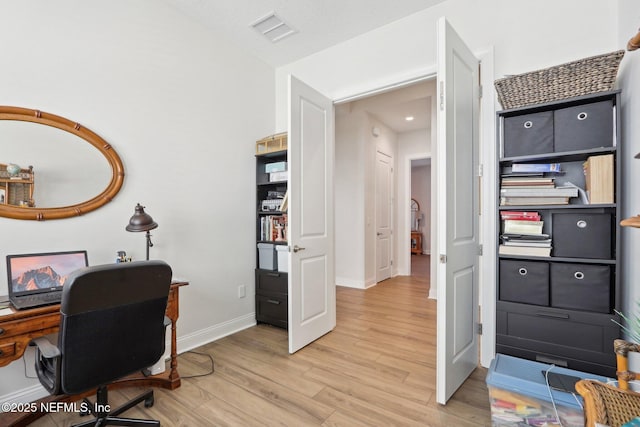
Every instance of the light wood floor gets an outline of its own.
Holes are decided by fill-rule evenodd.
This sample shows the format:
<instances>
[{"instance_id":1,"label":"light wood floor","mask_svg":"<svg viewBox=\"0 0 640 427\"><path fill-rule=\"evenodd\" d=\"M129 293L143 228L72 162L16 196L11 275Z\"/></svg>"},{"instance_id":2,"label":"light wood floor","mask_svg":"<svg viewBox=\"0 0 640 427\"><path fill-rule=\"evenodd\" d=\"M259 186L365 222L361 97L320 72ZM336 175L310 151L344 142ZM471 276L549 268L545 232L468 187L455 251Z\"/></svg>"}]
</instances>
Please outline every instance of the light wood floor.
<instances>
[{"instance_id":1,"label":"light wood floor","mask_svg":"<svg viewBox=\"0 0 640 427\"><path fill-rule=\"evenodd\" d=\"M287 353L287 334L285 330L265 325L253 327L199 348L198 352L211 355L215 361L215 373L204 377L185 378L207 371L210 365L208 357L192 353L181 354L179 358L179 369L183 379L181 387L173 391L155 389L155 406L146 410L142 405L127 412L126 416L159 418L164 426L438 426L454 427L491 426L489 402L485 381L486 370L479 367L445 407L435 403L436 303L426 298L428 290L428 256L413 256L413 277L401 276L383 282L365 291L337 287L337 325L335 330L293 355ZM51 414L37 421L31 426L65 426L80 420L76 414ZM138 394L141 389L127 389L110 393L111 404L116 405Z\"/></svg>"}]
</instances>

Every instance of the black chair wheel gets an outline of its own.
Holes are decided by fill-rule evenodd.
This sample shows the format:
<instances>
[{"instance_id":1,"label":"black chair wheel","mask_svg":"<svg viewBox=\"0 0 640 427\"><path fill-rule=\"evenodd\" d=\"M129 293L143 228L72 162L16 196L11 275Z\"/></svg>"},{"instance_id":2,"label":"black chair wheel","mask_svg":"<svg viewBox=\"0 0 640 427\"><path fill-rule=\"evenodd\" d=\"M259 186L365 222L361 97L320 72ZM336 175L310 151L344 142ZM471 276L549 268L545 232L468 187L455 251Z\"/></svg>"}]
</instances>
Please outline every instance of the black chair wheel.
<instances>
[{"instance_id":1,"label":"black chair wheel","mask_svg":"<svg viewBox=\"0 0 640 427\"><path fill-rule=\"evenodd\" d=\"M144 400L144 406L147 408L152 407L154 404L154 396L151 396Z\"/></svg>"}]
</instances>

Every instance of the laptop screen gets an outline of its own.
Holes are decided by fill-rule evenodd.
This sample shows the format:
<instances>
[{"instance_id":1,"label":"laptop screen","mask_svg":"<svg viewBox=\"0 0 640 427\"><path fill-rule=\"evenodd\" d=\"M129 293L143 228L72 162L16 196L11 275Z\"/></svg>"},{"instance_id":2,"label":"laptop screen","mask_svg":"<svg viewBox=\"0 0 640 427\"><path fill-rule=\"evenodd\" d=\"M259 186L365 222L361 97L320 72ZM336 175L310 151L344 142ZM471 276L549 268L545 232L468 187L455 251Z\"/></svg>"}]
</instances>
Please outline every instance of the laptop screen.
<instances>
[{"instance_id":1,"label":"laptop screen","mask_svg":"<svg viewBox=\"0 0 640 427\"><path fill-rule=\"evenodd\" d=\"M9 294L17 296L25 294L32 294L62 289L69 274L74 270L88 266L88 259L86 250L32 254L25 254L7 255L7 270L9 285Z\"/></svg>"}]
</instances>

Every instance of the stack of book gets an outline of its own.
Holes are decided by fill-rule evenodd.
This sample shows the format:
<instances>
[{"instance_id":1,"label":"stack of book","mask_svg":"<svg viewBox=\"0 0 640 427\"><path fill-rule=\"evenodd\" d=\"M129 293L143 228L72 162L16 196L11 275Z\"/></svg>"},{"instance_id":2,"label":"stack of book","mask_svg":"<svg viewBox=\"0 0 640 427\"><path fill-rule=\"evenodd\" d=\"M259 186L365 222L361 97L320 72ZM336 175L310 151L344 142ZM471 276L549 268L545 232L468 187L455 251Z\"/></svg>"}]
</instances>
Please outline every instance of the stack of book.
<instances>
[{"instance_id":1,"label":"stack of book","mask_svg":"<svg viewBox=\"0 0 640 427\"><path fill-rule=\"evenodd\" d=\"M501 241L499 248L499 254L511 255L539 256L546 257L550 256L551 250L551 239L549 235L542 233L543 226L543 222L538 212L519 211L501 211L502 228Z\"/></svg>"},{"instance_id":2,"label":"stack of book","mask_svg":"<svg viewBox=\"0 0 640 427\"><path fill-rule=\"evenodd\" d=\"M288 233L287 214L283 214L281 215L268 215L260 218L260 241L286 241Z\"/></svg>"},{"instance_id":3,"label":"stack of book","mask_svg":"<svg viewBox=\"0 0 640 427\"><path fill-rule=\"evenodd\" d=\"M556 186L555 181L555 177L548 175L560 173L560 164L555 163L553 164L512 164L511 172L502 175L500 191L500 204L505 206L528 205L557 205L568 204L570 197L578 197L578 188L574 186Z\"/></svg>"}]
</instances>

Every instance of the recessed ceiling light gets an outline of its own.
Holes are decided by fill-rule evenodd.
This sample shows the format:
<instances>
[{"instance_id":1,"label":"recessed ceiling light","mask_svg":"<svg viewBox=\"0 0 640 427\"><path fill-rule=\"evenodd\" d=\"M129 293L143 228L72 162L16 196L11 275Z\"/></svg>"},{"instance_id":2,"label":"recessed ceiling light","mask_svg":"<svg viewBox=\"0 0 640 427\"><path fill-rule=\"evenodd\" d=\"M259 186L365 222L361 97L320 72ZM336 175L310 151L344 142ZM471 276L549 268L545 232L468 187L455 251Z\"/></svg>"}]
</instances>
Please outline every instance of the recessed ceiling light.
<instances>
[{"instance_id":1,"label":"recessed ceiling light","mask_svg":"<svg viewBox=\"0 0 640 427\"><path fill-rule=\"evenodd\" d=\"M405 119L407 121L413 121L414 119L414 117L412 116L406 116Z\"/></svg>"},{"instance_id":2,"label":"recessed ceiling light","mask_svg":"<svg viewBox=\"0 0 640 427\"><path fill-rule=\"evenodd\" d=\"M250 25L252 27L272 42L276 42L295 33L296 31L273 12L259 19Z\"/></svg>"}]
</instances>

